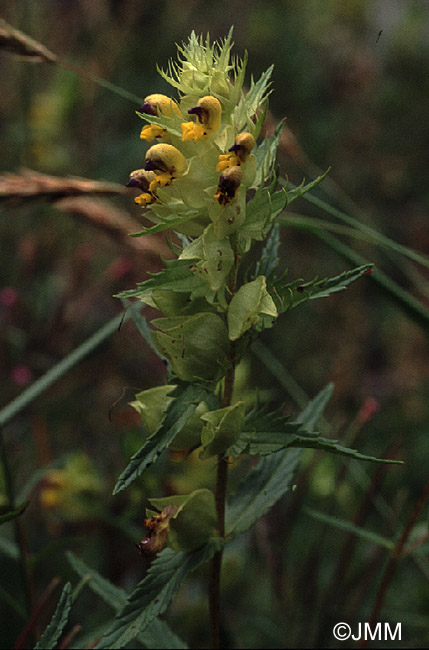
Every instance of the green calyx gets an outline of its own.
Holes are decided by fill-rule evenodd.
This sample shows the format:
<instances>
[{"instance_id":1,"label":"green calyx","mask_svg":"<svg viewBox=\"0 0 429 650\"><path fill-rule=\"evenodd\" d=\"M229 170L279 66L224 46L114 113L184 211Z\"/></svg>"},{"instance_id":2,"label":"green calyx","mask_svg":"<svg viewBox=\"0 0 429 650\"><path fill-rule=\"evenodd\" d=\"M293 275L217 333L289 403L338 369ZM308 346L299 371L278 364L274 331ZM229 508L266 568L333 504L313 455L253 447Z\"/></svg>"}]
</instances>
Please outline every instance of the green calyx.
<instances>
[{"instance_id":1,"label":"green calyx","mask_svg":"<svg viewBox=\"0 0 429 650\"><path fill-rule=\"evenodd\" d=\"M212 380L218 378L223 374L229 348L229 343L227 330L223 321L218 315L208 312L203 312L187 317L173 317L156 319L151 322L159 329L151 333L154 345L170 362L174 373L182 380L190 382L204 380Z\"/></svg>"},{"instance_id":2,"label":"green calyx","mask_svg":"<svg viewBox=\"0 0 429 650\"><path fill-rule=\"evenodd\" d=\"M216 513L214 494L208 489L198 489L187 495L177 495L156 499L148 499L153 507L160 511L166 506L177 506L177 510L170 520L167 541L168 545L175 551L193 551L200 547L215 535ZM153 512L147 512L148 516Z\"/></svg>"}]
</instances>

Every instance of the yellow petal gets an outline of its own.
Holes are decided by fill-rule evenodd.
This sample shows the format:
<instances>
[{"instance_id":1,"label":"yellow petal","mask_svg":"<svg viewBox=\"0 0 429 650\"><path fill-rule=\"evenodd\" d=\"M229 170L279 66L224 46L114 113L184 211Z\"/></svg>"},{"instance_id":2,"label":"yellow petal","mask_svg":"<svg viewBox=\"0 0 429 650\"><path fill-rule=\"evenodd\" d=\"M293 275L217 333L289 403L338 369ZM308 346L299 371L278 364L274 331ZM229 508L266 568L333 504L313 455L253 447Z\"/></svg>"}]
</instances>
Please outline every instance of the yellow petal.
<instances>
[{"instance_id":1,"label":"yellow petal","mask_svg":"<svg viewBox=\"0 0 429 650\"><path fill-rule=\"evenodd\" d=\"M158 138L162 138L167 134L166 130L159 126L151 124L152 125L147 125L142 128L140 135L140 139L146 140L146 141L150 142Z\"/></svg>"},{"instance_id":2,"label":"yellow petal","mask_svg":"<svg viewBox=\"0 0 429 650\"><path fill-rule=\"evenodd\" d=\"M150 194L148 193L144 193L134 198L134 202L145 207L145 206L154 202L155 198Z\"/></svg>"}]
</instances>

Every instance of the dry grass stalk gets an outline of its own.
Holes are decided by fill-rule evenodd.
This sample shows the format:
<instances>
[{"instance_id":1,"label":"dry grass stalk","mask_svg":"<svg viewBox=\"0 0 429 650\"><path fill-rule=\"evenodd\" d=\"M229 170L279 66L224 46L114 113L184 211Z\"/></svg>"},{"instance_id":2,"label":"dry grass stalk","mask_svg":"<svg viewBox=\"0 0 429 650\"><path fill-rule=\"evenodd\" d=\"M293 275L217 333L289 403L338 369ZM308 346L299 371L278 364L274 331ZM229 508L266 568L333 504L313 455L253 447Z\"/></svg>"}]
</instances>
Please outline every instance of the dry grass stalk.
<instances>
[{"instance_id":1,"label":"dry grass stalk","mask_svg":"<svg viewBox=\"0 0 429 650\"><path fill-rule=\"evenodd\" d=\"M4 50L16 55L29 59L34 62L47 62L52 63L57 62L58 57L44 46L24 33L14 28L1 18L0 20L0 50Z\"/></svg>"},{"instance_id":2,"label":"dry grass stalk","mask_svg":"<svg viewBox=\"0 0 429 650\"><path fill-rule=\"evenodd\" d=\"M41 198L52 200L57 200L64 197L93 194L123 194L126 190L122 185L114 183L108 183L73 177L61 177L51 176L27 169L23 169L18 173L7 173L0 174L0 199L9 200L15 203L30 199Z\"/></svg>"},{"instance_id":3,"label":"dry grass stalk","mask_svg":"<svg viewBox=\"0 0 429 650\"><path fill-rule=\"evenodd\" d=\"M84 222L89 223L108 234L118 243L139 254L145 253L145 260L155 262L158 267L160 256L166 258L171 257L171 252L164 240L152 235L136 238L130 237L130 233L139 232L142 228L141 224L123 211L115 207L110 202L84 197L69 197L57 201L55 205L60 211L70 213Z\"/></svg>"}]
</instances>

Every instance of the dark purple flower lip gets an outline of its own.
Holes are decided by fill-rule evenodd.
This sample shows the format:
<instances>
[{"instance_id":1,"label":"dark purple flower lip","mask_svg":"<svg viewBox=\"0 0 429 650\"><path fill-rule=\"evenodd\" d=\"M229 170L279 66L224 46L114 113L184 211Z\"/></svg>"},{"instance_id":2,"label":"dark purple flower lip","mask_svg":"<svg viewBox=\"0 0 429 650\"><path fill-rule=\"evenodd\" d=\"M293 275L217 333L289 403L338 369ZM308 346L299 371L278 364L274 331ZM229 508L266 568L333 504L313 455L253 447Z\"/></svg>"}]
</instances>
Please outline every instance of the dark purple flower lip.
<instances>
[{"instance_id":1,"label":"dark purple flower lip","mask_svg":"<svg viewBox=\"0 0 429 650\"><path fill-rule=\"evenodd\" d=\"M237 144L233 144L229 149L230 152L235 152L241 149L241 145Z\"/></svg>"},{"instance_id":2,"label":"dark purple flower lip","mask_svg":"<svg viewBox=\"0 0 429 650\"><path fill-rule=\"evenodd\" d=\"M145 102L138 110L138 112L152 115L157 116L157 111L155 107L151 104L149 102Z\"/></svg>"},{"instance_id":3,"label":"dark purple flower lip","mask_svg":"<svg viewBox=\"0 0 429 650\"><path fill-rule=\"evenodd\" d=\"M159 163L155 162L157 161L147 160L145 164L145 170L148 171L158 170L159 168Z\"/></svg>"},{"instance_id":4,"label":"dark purple flower lip","mask_svg":"<svg viewBox=\"0 0 429 650\"><path fill-rule=\"evenodd\" d=\"M131 178L126 185L126 187L136 187L141 188L141 182L134 178Z\"/></svg>"},{"instance_id":5,"label":"dark purple flower lip","mask_svg":"<svg viewBox=\"0 0 429 650\"><path fill-rule=\"evenodd\" d=\"M189 115L190 114L194 114L197 115L199 121L202 122L202 118L204 111L204 109L200 106L195 106L187 111Z\"/></svg>"}]
</instances>

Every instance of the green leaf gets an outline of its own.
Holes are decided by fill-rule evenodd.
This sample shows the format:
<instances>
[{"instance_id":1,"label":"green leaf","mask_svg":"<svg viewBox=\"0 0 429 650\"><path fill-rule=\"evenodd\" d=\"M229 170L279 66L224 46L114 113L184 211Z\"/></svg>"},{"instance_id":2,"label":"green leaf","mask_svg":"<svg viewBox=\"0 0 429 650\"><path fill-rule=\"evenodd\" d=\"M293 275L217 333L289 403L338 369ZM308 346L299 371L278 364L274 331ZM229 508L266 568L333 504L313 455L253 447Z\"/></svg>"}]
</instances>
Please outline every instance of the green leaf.
<instances>
[{"instance_id":1,"label":"green leaf","mask_svg":"<svg viewBox=\"0 0 429 650\"><path fill-rule=\"evenodd\" d=\"M285 284L283 278L277 279L273 284L273 291L279 311L283 312L293 308L308 300L327 297L333 293L343 290L349 285L363 275L371 272L373 264L366 264L344 272L337 276L320 280L316 278L309 282L305 283L298 280Z\"/></svg>"},{"instance_id":2,"label":"green leaf","mask_svg":"<svg viewBox=\"0 0 429 650\"><path fill-rule=\"evenodd\" d=\"M68 561L75 572L82 578L87 578L87 584L94 593L99 596L110 606L117 612L126 605L127 595L125 591L115 586L103 577L96 571L92 569L71 552L67 552L66 555ZM163 647L167 647L177 650L182 649L186 649L187 645L173 632L165 622L156 617L147 627L145 630L136 637L139 642L147 648L151 648L155 649Z\"/></svg>"},{"instance_id":3,"label":"green leaf","mask_svg":"<svg viewBox=\"0 0 429 650\"><path fill-rule=\"evenodd\" d=\"M155 499L149 499L150 503L160 512L164 506L177 505L178 509L171 518L169 524L168 543L169 547L176 551L192 551L201 547L214 535L217 518L214 496L209 489L198 489L187 495L176 495Z\"/></svg>"},{"instance_id":4,"label":"green leaf","mask_svg":"<svg viewBox=\"0 0 429 650\"><path fill-rule=\"evenodd\" d=\"M37 643L34 647L34 650L50 650L55 648L60 637L67 623L72 603L71 584L67 583L64 587L59 601L51 621L48 625Z\"/></svg>"},{"instance_id":5,"label":"green leaf","mask_svg":"<svg viewBox=\"0 0 429 650\"><path fill-rule=\"evenodd\" d=\"M119 298L140 297L141 294L151 289L156 288L168 289L179 292L189 292L206 286L203 280L192 272L192 260L180 260L166 261L167 267L158 273L149 273L151 278L139 284L137 289L129 290L120 293L115 296ZM198 262L197 258L194 262Z\"/></svg>"},{"instance_id":6,"label":"green leaf","mask_svg":"<svg viewBox=\"0 0 429 650\"><path fill-rule=\"evenodd\" d=\"M283 452L261 459L256 468L252 469L233 497L228 500L226 512L226 534L229 539L233 538L251 528L290 488L294 473L300 458L301 452L297 450Z\"/></svg>"},{"instance_id":7,"label":"green leaf","mask_svg":"<svg viewBox=\"0 0 429 650\"><path fill-rule=\"evenodd\" d=\"M397 461L386 459L381 459L371 456L363 454L355 450L343 446L336 441L312 434L311 435L301 430L296 434L290 433L285 429L280 431L260 431L242 432L239 441L242 445L245 443L244 452L253 455L268 455L289 448L307 448L318 449L345 456L355 459L381 463L398 464L403 464L403 461Z\"/></svg>"},{"instance_id":8,"label":"green leaf","mask_svg":"<svg viewBox=\"0 0 429 650\"><path fill-rule=\"evenodd\" d=\"M251 282L242 285L232 299L229 305L227 314L229 337L232 341L236 340L242 336L248 329L257 324L260 319L260 314L266 314L275 318L278 316L275 304L266 287L266 280L265 276L261 275Z\"/></svg>"},{"instance_id":9,"label":"green leaf","mask_svg":"<svg viewBox=\"0 0 429 650\"><path fill-rule=\"evenodd\" d=\"M201 417L205 424L204 424L201 435L201 440L203 448L200 454L200 458L205 459L215 455L222 454L233 444L242 431L245 420L245 402L241 401L227 407L204 413Z\"/></svg>"},{"instance_id":10,"label":"green leaf","mask_svg":"<svg viewBox=\"0 0 429 650\"><path fill-rule=\"evenodd\" d=\"M279 257L278 252L280 244L280 230L278 226L274 226L270 234L262 251L260 259L256 266L255 277L259 275L264 275L267 279L272 275L277 268L279 263Z\"/></svg>"},{"instance_id":11,"label":"green leaf","mask_svg":"<svg viewBox=\"0 0 429 650\"><path fill-rule=\"evenodd\" d=\"M301 450L286 450L270 456L261 458L256 468L252 469L247 477L239 487L237 493L227 502L226 517L226 528L228 536L234 537L247 530L262 516L289 490L293 475L301 455ZM297 422L309 432L320 418L332 391L332 386L328 385L312 400L308 404L297 418ZM253 421L253 426L264 428L267 422L271 422L279 419L278 414L262 409L255 409L248 415L248 421Z\"/></svg>"},{"instance_id":12,"label":"green leaf","mask_svg":"<svg viewBox=\"0 0 429 650\"><path fill-rule=\"evenodd\" d=\"M271 138L267 138L257 147L255 152L257 163L257 170L255 178L251 188L257 189L262 187L269 180L273 173L277 153L277 149L279 144L282 131L284 127L284 120L281 120L277 126L274 134Z\"/></svg>"},{"instance_id":13,"label":"green leaf","mask_svg":"<svg viewBox=\"0 0 429 650\"><path fill-rule=\"evenodd\" d=\"M222 541L213 539L201 549L191 553L175 552L170 549L164 549L152 564L145 579L140 582L116 617L111 627L105 634L96 648L122 648L132 641L135 637L143 632L154 619L165 611L181 585L189 573L208 561L219 549Z\"/></svg>"},{"instance_id":14,"label":"green leaf","mask_svg":"<svg viewBox=\"0 0 429 650\"><path fill-rule=\"evenodd\" d=\"M1 515L0 516L0 525L18 517L24 513L26 509L29 504L29 501L26 501L26 502L17 508L16 508Z\"/></svg>"},{"instance_id":15,"label":"green leaf","mask_svg":"<svg viewBox=\"0 0 429 650\"><path fill-rule=\"evenodd\" d=\"M332 516L327 515L309 508L305 507L304 512L316 520L325 523L338 529L347 532L352 533L368 541L381 546L389 550L393 550L396 547L394 542L373 532L355 525L349 521Z\"/></svg>"},{"instance_id":16,"label":"green leaf","mask_svg":"<svg viewBox=\"0 0 429 650\"><path fill-rule=\"evenodd\" d=\"M429 310L410 293L404 289L378 268L371 274L371 280L377 284L383 291L387 295L415 322L421 327L426 334L428 333L429 317ZM365 259L348 246L335 237L319 230L312 230L314 234L342 257L354 264L364 264L368 262ZM409 250L410 253L414 251Z\"/></svg>"},{"instance_id":17,"label":"green leaf","mask_svg":"<svg viewBox=\"0 0 429 650\"><path fill-rule=\"evenodd\" d=\"M132 457L128 466L122 473L112 493L116 494L127 487L158 459L163 450L167 448L177 434L184 426L191 417L200 402L208 396L209 389L201 385L185 385L178 386L172 395L175 399L169 406L164 420L159 430L147 440L141 449Z\"/></svg>"},{"instance_id":18,"label":"green leaf","mask_svg":"<svg viewBox=\"0 0 429 650\"><path fill-rule=\"evenodd\" d=\"M286 187L287 199L287 205L304 195L322 182L329 172L331 168L328 168L326 172L318 177L314 180L307 184L305 184L305 180L297 187L293 189L289 190Z\"/></svg>"}]
</instances>

